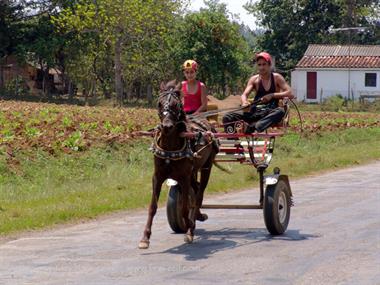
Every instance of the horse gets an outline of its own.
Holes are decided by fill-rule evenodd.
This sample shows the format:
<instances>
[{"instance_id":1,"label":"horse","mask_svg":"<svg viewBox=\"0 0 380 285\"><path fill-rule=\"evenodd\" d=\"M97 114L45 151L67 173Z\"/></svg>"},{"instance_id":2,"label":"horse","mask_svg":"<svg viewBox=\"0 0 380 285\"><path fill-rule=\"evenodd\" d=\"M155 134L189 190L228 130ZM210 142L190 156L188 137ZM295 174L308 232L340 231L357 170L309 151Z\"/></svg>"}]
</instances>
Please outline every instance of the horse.
<instances>
[{"instance_id":1,"label":"horse","mask_svg":"<svg viewBox=\"0 0 380 285\"><path fill-rule=\"evenodd\" d=\"M153 220L156 213L162 185L166 179L171 179L176 180L181 188L183 200L183 207L182 214L186 228L184 239L185 243L192 243L194 238L194 233L196 224L196 220L203 221L207 219L207 215L200 212L200 208L202 204L204 192L208 183L211 171L218 149L216 142L211 137L203 138L203 144L196 143L194 139L186 138L180 135L187 131L192 131L194 128L199 129L199 125L203 126L203 131L212 132L212 127L206 121L195 125L188 121L182 105L181 94L181 84L173 80L166 84L162 83L160 87L161 91L158 101L157 109L160 122L152 146L152 150L154 154L154 171L152 181L152 195L150 204L148 210L148 217L142 238L139 244L139 249L145 249L149 248ZM200 182L197 181L198 172L200 172ZM195 197L193 202L189 197Z\"/></svg>"}]
</instances>

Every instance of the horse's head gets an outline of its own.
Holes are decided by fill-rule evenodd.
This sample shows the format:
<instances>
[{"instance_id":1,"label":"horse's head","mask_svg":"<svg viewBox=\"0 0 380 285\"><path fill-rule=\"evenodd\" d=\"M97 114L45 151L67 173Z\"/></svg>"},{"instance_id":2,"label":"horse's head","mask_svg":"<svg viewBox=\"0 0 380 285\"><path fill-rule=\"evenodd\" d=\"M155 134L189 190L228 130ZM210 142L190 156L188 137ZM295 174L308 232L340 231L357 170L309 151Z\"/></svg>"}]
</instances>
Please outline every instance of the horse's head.
<instances>
[{"instance_id":1,"label":"horse's head","mask_svg":"<svg viewBox=\"0 0 380 285\"><path fill-rule=\"evenodd\" d=\"M174 129L180 132L185 131L186 127L184 122L186 118L181 99L181 83L176 84L176 80L174 80L167 83L168 84L162 83L161 86L161 92L160 96L158 100L158 112L160 119L161 123L162 131L166 133L171 133Z\"/></svg>"}]
</instances>

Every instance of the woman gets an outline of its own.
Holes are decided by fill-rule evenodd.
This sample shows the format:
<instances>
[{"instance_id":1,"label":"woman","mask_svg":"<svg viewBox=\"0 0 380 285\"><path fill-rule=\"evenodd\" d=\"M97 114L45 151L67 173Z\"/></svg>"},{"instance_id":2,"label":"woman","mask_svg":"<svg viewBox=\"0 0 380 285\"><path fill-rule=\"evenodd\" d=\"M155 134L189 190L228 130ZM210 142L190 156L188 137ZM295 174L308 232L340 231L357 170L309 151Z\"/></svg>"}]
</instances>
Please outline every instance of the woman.
<instances>
[{"instance_id":1,"label":"woman","mask_svg":"<svg viewBox=\"0 0 380 285\"><path fill-rule=\"evenodd\" d=\"M207 111L207 89L204 83L200 82L196 78L198 68L198 64L193 60L187 60L183 65L183 69L186 80L182 82L183 102L185 114L197 114Z\"/></svg>"}]
</instances>

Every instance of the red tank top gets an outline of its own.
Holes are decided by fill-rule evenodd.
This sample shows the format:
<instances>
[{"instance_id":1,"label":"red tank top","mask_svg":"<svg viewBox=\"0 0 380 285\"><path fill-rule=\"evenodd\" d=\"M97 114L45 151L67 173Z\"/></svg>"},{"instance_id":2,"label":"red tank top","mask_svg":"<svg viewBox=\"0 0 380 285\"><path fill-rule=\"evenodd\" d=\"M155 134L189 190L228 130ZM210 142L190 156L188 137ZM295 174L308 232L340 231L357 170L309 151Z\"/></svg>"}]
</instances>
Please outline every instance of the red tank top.
<instances>
[{"instance_id":1,"label":"red tank top","mask_svg":"<svg viewBox=\"0 0 380 285\"><path fill-rule=\"evenodd\" d=\"M188 91L188 82L183 80L182 85L182 91L184 95L184 111L187 112L195 112L202 104L202 99L201 101L202 93L202 84L199 80L197 86L197 92L194 94L190 94Z\"/></svg>"}]
</instances>

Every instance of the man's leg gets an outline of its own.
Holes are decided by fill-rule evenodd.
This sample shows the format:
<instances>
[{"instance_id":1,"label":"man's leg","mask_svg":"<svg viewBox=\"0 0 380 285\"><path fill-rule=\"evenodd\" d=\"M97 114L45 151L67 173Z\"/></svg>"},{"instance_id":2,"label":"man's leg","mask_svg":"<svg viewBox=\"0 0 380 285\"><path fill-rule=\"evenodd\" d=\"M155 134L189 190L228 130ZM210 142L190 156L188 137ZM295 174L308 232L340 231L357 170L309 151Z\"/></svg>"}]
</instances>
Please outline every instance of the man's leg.
<instances>
[{"instance_id":1,"label":"man's leg","mask_svg":"<svg viewBox=\"0 0 380 285\"><path fill-rule=\"evenodd\" d=\"M259 132L262 132L268 128L272 125L281 122L282 118L284 117L285 113L284 109L280 107L279 107L275 109L274 109L267 115L258 121L257 121L255 125L255 129Z\"/></svg>"},{"instance_id":2,"label":"man's leg","mask_svg":"<svg viewBox=\"0 0 380 285\"><path fill-rule=\"evenodd\" d=\"M237 121L241 121L244 120L244 116L243 112L235 112L233 113L227 113L223 118L223 123L224 129L226 133L234 133L236 132L235 128L235 124Z\"/></svg>"}]
</instances>

